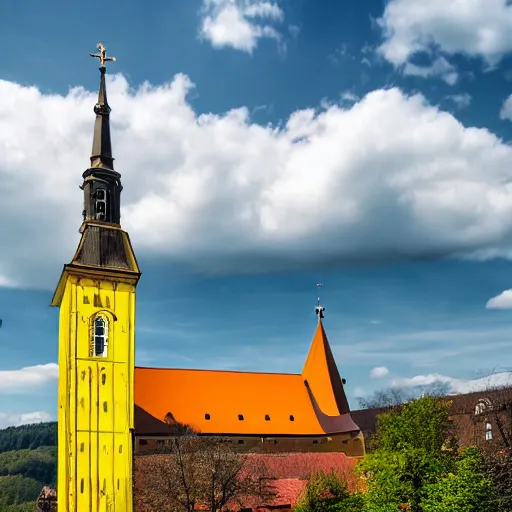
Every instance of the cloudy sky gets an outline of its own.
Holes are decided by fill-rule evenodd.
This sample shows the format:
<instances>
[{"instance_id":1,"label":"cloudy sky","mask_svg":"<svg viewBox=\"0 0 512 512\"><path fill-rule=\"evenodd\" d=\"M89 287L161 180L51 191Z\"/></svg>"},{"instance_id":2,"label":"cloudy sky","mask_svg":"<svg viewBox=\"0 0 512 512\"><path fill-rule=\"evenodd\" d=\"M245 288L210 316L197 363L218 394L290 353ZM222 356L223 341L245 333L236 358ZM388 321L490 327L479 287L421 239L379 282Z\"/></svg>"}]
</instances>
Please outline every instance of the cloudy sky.
<instances>
[{"instance_id":1,"label":"cloudy sky","mask_svg":"<svg viewBox=\"0 0 512 512\"><path fill-rule=\"evenodd\" d=\"M410 387L440 381L460 392L482 384L481 375L512 370L512 74L512 6L505 0L430 0L427 7L416 1L255 0L91 1L79 6L65 1L3 0L0 4L0 47L10 49L0 61L0 314L0 426L56 417L57 312L48 306L63 264L69 261L78 242L82 205L80 183L90 155L98 68L89 56L99 39L118 60L109 66L108 86L114 154L124 184L122 222L130 234L144 274L138 287L137 365L300 372L315 328L316 283L323 283L322 300L327 309L325 324L353 408L359 396L390 385Z\"/></svg>"}]
</instances>

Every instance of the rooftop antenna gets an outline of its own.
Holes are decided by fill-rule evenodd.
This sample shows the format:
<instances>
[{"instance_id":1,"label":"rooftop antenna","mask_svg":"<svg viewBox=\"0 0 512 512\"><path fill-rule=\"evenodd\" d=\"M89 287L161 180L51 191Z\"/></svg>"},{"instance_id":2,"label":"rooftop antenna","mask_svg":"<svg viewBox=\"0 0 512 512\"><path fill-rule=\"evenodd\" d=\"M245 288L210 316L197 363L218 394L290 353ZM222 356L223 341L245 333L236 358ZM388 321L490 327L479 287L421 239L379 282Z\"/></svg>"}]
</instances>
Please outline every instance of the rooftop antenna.
<instances>
[{"instance_id":1,"label":"rooftop antenna","mask_svg":"<svg viewBox=\"0 0 512 512\"><path fill-rule=\"evenodd\" d=\"M320 297L320 295L317 300L317 305L315 308L316 315L318 316L319 322L323 317L324 319L324 315L325 307L321 306ZM323 285L321 283L317 283L316 286L320 294L320 291Z\"/></svg>"}]
</instances>

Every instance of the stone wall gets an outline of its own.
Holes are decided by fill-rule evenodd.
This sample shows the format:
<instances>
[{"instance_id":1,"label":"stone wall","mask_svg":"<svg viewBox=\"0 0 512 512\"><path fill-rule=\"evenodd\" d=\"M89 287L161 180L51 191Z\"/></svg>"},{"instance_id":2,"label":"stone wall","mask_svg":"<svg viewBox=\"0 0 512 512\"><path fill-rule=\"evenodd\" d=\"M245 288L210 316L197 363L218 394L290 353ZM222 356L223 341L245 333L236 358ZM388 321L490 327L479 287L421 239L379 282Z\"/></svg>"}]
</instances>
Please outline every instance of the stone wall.
<instances>
[{"instance_id":1,"label":"stone wall","mask_svg":"<svg viewBox=\"0 0 512 512\"><path fill-rule=\"evenodd\" d=\"M243 453L259 453L263 454L300 452L301 453L310 453L341 452L352 457L362 456L364 452L364 439L362 435L341 434L332 436L310 437L269 437L247 436L225 436L224 440L231 445L236 452ZM166 437L148 436L136 436L135 449L136 454L158 450L165 444Z\"/></svg>"}]
</instances>

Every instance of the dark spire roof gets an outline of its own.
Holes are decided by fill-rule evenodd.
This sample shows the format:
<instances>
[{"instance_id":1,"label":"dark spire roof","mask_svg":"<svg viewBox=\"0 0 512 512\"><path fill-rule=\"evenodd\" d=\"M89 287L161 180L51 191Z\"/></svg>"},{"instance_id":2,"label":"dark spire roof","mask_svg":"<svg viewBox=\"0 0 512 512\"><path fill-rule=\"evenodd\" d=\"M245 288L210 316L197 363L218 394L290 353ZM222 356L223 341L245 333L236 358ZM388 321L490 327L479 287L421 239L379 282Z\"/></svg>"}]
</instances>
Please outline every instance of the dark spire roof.
<instances>
[{"instance_id":1,"label":"dark spire roof","mask_svg":"<svg viewBox=\"0 0 512 512\"><path fill-rule=\"evenodd\" d=\"M115 57L107 57L104 45L98 42L99 53L90 55L100 60L100 85L97 103L94 108L96 116L91 165L82 175L84 180L80 188L84 191L83 221L80 228L81 240L71 263L65 266L51 304L60 307L65 292L67 279L70 274L81 276L86 275L101 279L127 279L136 283L141 275L128 234L120 228L120 207L122 186L119 173L114 170L111 144L109 120L110 110L107 99L105 80L106 67L104 62L115 61Z\"/></svg>"},{"instance_id":2,"label":"dark spire roof","mask_svg":"<svg viewBox=\"0 0 512 512\"><path fill-rule=\"evenodd\" d=\"M107 57L105 48L102 43L98 43L97 47L100 53L90 55L99 59L100 63L100 84L97 104L93 107L96 117L91 158L91 168L101 168L114 170L110 131L110 115L111 109L108 104L105 80L106 68L105 63L108 61L116 61L115 57Z\"/></svg>"},{"instance_id":3,"label":"dark spire roof","mask_svg":"<svg viewBox=\"0 0 512 512\"><path fill-rule=\"evenodd\" d=\"M101 43L97 43L98 53L90 55L99 59L100 63L100 84L97 102L93 109L96 115L90 167L83 174L84 182L81 188L84 192L84 222L101 222L120 225L120 195L122 190L121 175L114 170L114 159L112 155L112 150L110 130L110 107L108 103L105 79L106 69L105 62L110 61L115 61L115 57L107 57L105 46Z\"/></svg>"}]
</instances>

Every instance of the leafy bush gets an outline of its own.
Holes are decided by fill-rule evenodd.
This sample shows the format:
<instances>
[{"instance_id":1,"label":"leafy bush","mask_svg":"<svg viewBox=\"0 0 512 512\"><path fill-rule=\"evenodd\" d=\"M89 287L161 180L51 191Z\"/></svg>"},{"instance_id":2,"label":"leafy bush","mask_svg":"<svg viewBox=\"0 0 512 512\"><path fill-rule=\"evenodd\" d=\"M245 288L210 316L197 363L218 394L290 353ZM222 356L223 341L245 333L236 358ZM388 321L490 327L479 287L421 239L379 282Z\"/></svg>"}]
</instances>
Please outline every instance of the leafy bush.
<instances>
[{"instance_id":1,"label":"leafy bush","mask_svg":"<svg viewBox=\"0 0 512 512\"><path fill-rule=\"evenodd\" d=\"M343 476L334 472L327 473L321 472L313 474L304 491L295 509L296 512L361 512L363 509L363 497L359 494L350 494Z\"/></svg>"},{"instance_id":2,"label":"leafy bush","mask_svg":"<svg viewBox=\"0 0 512 512\"><path fill-rule=\"evenodd\" d=\"M451 435L451 423L449 419L449 402L434 397L426 396L378 416L376 435L374 439L374 452L367 455L358 465L358 471L366 479L365 512L395 512L400 505L408 505L412 511L419 510L425 487L452 469L456 455L456 444Z\"/></svg>"},{"instance_id":3,"label":"leafy bush","mask_svg":"<svg viewBox=\"0 0 512 512\"><path fill-rule=\"evenodd\" d=\"M434 483L427 485L425 491L425 497L420 505L424 512L494 512L494 490L492 480L485 473L484 461L478 449L474 448L466 448L455 463L454 472L449 473Z\"/></svg>"}]
</instances>

